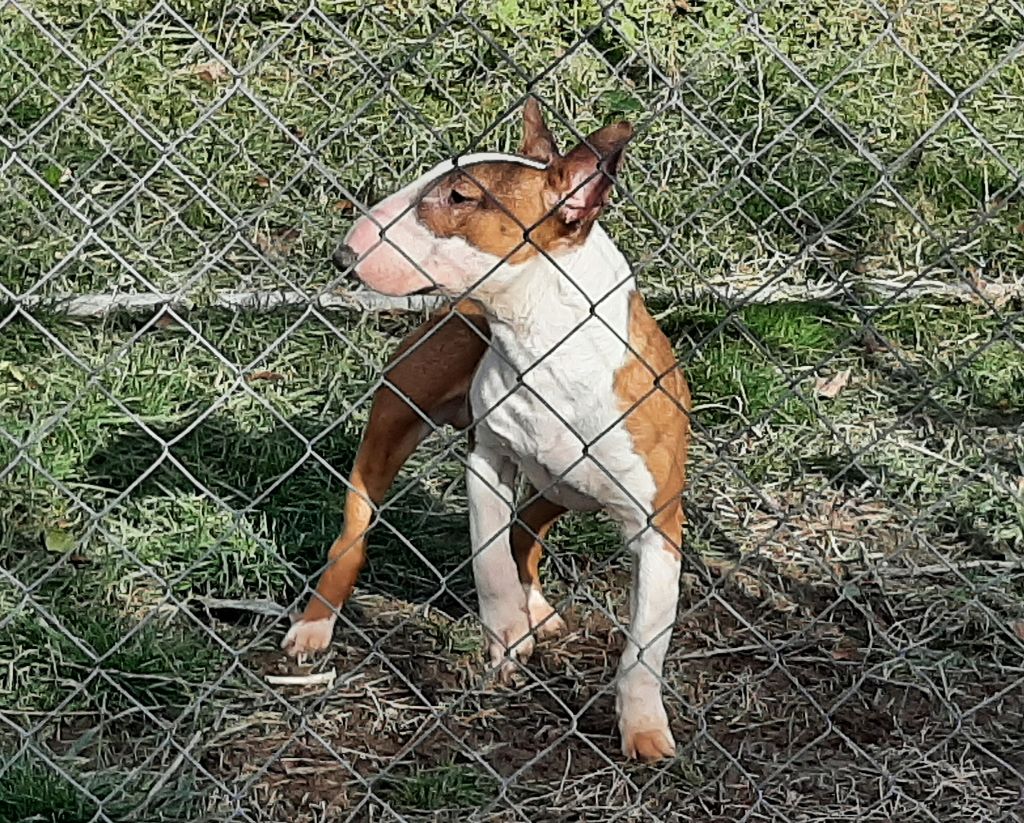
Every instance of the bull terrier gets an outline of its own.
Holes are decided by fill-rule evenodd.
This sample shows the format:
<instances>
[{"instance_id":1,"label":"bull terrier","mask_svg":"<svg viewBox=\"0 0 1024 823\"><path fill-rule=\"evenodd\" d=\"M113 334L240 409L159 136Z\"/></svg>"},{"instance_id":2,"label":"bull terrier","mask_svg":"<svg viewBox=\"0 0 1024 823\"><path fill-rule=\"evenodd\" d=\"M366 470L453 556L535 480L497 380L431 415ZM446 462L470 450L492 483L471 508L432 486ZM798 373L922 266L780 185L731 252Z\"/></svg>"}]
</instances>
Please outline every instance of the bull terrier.
<instances>
[{"instance_id":1,"label":"bull terrier","mask_svg":"<svg viewBox=\"0 0 1024 823\"><path fill-rule=\"evenodd\" d=\"M651 761L674 754L675 745L661 695L661 677L677 607L684 514L681 500L689 440L690 391L670 344L646 308L627 260L597 221L608 202L633 127L622 121L597 130L566 154L560 153L534 99L525 106L522 154L472 154L442 163L372 208L352 226L333 260L377 292L392 296L434 292L460 301L433 317L402 342L375 397L369 421L350 479L343 534L334 543L314 596L282 642L290 654L312 653L328 647L338 609L350 594L365 559L366 535L377 507L406 458L433 427L447 423L472 429L467 474L473 571L490 661L506 674L531 654L536 640L565 627L542 593L538 572L543 541L556 519L568 510L605 510L620 526L633 560L630 623L616 681L616 708L624 755ZM514 491L519 476L526 480L527 495L517 508Z\"/></svg>"}]
</instances>

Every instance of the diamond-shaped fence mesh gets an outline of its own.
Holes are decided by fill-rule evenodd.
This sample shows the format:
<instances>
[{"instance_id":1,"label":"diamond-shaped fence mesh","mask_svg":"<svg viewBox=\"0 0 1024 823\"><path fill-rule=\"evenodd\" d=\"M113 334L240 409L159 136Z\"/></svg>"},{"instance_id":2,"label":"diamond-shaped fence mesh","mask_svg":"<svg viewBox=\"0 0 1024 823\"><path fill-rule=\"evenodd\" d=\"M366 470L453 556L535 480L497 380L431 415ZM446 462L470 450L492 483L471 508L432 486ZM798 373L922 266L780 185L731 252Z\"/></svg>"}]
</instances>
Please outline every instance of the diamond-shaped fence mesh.
<instances>
[{"instance_id":1,"label":"diamond-shaped fence mesh","mask_svg":"<svg viewBox=\"0 0 1024 823\"><path fill-rule=\"evenodd\" d=\"M1008 1L625 0L402 3L5 0L0 18L0 821L385 820L1021 820L1024 805L1024 5ZM350 473L390 356L438 298L382 298L329 265L340 238L372 205L445 159L480 151L517 151L523 103L532 94L563 147L618 119L636 127L602 225L629 262L650 311L671 343L693 390L682 582L661 684L676 755L647 765L623 757L616 718L616 664L630 631L632 554L609 515L568 514L544 537L543 588L569 628L542 641L506 684L491 666L479 622L468 521L466 432L434 424L373 513L368 562L324 652L294 661L279 648L291 615L308 602L342 524Z\"/></svg>"}]
</instances>

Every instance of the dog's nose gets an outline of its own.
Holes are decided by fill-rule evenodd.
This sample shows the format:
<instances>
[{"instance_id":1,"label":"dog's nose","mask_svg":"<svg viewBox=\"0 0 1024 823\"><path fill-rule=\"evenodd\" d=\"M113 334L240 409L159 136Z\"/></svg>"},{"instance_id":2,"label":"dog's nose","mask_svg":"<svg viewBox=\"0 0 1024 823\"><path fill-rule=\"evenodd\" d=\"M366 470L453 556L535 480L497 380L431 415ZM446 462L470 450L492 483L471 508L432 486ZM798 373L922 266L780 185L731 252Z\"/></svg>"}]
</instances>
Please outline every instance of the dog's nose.
<instances>
[{"instance_id":1,"label":"dog's nose","mask_svg":"<svg viewBox=\"0 0 1024 823\"><path fill-rule=\"evenodd\" d=\"M339 270L343 272L349 272L354 266L357 261L357 254L348 246L343 244L338 247L332 256L333 265Z\"/></svg>"}]
</instances>

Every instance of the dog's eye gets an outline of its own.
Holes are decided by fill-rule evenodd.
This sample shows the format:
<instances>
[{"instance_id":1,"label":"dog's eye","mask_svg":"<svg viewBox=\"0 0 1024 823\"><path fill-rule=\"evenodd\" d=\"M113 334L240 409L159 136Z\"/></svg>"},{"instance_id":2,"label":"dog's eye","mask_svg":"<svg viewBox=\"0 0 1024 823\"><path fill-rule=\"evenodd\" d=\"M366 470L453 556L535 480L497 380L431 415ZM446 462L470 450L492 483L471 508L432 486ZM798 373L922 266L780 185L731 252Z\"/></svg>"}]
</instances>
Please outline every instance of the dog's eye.
<instances>
[{"instance_id":1,"label":"dog's eye","mask_svg":"<svg viewBox=\"0 0 1024 823\"><path fill-rule=\"evenodd\" d=\"M457 205L474 202L476 198L465 194L453 188L450 195L450 200L452 204Z\"/></svg>"}]
</instances>

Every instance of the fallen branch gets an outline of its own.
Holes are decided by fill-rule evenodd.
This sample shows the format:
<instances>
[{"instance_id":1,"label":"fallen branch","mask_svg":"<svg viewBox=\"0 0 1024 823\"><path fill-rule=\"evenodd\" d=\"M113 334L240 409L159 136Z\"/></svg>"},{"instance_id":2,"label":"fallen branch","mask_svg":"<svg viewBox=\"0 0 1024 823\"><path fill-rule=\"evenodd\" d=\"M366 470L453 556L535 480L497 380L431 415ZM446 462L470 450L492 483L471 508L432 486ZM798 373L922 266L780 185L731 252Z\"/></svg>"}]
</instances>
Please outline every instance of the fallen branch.
<instances>
[{"instance_id":1,"label":"fallen branch","mask_svg":"<svg viewBox=\"0 0 1024 823\"><path fill-rule=\"evenodd\" d=\"M280 618L285 617L285 611L280 604L264 599L226 599L207 596L199 596L192 599L210 612L221 611L240 611Z\"/></svg>"},{"instance_id":2,"label":"fallen branch","mask_svg":"<svg viewBox=\"0 0 1024 823\"><path fill-rule=\"evenodd\" d=\"M396 311L420 311L434 308L443 302L443 298L428 296L391 297L367 291L305 295L299 291L227 291L215 293L212 300L199 304L186 296L170 294L110 293L54 296L28 295L17 300L16 304L28 310L43 309L49 312L77 318L98 318L115 312L144 313L169 308L184 311L200 306L235 311L267 312L289 307L315 306L327 310Z\"/></svg>"},{"instance_id":3,"label":"fallen branch","mask_svg":"<svg viewBox=\"0 0 1024 823\"><path fill-rule=\"evenodd\" d=\"M295 290L216 291L209 301L198 302L179 294L129 293L108 293L50 296L32 294L17 298L13 303L29 311L37 309L76 318L98 318L119 311L134 313L154 312L167 308L184 311L201 306L234 311L268 312L283 308L312 306L329 311L421 311L434 309L445 302L443 297L419 295L400 297L380 295L370 291L336 292L308 295ZM850 291L872 294L883 300L897 295L900 303L928 299L950 302L969 302L984 306L980 293L989 304L999 307L1011 301L1024 299L1024 283L980 283L974 286L930 280L907 283L914 278L853 280L842 285L836 282L760 285L753 283L737 284L724 281L688 286L680 290L682 294L693 300L709 299L758 304L797 302L824 302L844 300Z\"/></svg>"},{"instance_id":4,"label":"fallen branch","mask_svg":"<svg viewBox=\"0 0 1024 823\"><path fill-rule=\"evenodd\" d=\"M1024 560L1012 560L1008 561L992 560L972 560L970 561L957 561L946 564L933 564L924 566L908 567L898 567L885 564L883 568L877 568L873 569L878 576L886 579L923 576L940 576L978 569L993 572L1011 572L1024 571Z\"/></svg>"}]
</instances>

